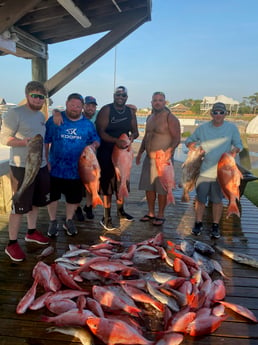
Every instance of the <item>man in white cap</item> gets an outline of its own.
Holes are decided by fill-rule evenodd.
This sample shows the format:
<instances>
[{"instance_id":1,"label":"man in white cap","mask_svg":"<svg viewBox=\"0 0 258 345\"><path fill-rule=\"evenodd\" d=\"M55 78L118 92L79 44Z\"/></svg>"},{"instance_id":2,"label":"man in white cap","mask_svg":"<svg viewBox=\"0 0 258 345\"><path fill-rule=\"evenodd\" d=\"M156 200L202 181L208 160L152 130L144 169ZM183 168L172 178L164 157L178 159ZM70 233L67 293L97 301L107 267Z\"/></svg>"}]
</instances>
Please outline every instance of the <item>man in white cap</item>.
<instances>
[{"instance_id":1,"label":"man in white cap","mask_svg":"<svg viewBox=\"0 0 258 345\"><path fill-rule=\"evenodd\" d=\"M205 205L208 200L212 203L212 213L213 221L211 231L211 237L216 239L220 237L219 224L222 215L223 207L222 201L223 195L217 179L217 164L221 156L225 152L231 152L235 154L241 151L243 147L238 129L235 124L228 121L224 121L227 111L225 104L221 102L216 102L211 109L211 114L212 120L197 127L193 134L187 139L185 143L189 150L193 150L197 144L204 148L205 154L200 170L200 175L196 183L196 194L197 192L195 208L196 217L195 224L192 230L192 234L196 235L200 235L203 229L203 225L202 221L205 209Z\"/></svg>"},{"instance_id":2,"label":"man in white cap","mask_svg":"<svg viewBox=\"0 0 258 345\"><path fill-rule=\"evenodd\" d=\"M137 121L135 109L126 105L128 95L126 87L120 86L115 89L113 103L103 106L99 112L96 121L96 125L97 131L101 139L101 144L97 151L97 156L101 169L100 186L103 194L104 210L104 215L100 223L105 230L114 230L116 229L112 223L111 212L112 193L116 193L117 213L118 217L127 221L133 221L133 217L125 212L123 205L125 200L120 200L117 195L117 184L115 172L112 160L112 153L115 143L120 149L127 148L127 143L119 138L121 134L125 133L130 137L132 141L137 138L139 134L137 125Z\"/></svg>"}]
</instances>

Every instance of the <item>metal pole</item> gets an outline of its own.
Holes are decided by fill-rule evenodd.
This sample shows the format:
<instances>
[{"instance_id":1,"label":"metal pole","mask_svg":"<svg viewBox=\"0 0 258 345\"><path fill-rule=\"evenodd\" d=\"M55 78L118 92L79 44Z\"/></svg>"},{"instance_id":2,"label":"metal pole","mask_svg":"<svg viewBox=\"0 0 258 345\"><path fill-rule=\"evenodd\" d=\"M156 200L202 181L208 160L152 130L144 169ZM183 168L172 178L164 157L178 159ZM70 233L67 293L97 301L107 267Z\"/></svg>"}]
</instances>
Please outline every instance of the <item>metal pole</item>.
<instances>
[{"instance_id":1,"label":"metal pole","mask_svg":"<svg viewBox=\"0 0 258 345\"><path fill-rule=\"evenodd\" d=\"M114 63L114 89L115 91L116 83L116 71L117 57L117 46L115 46L115 50Z\"/></svg>"}]
</instances>

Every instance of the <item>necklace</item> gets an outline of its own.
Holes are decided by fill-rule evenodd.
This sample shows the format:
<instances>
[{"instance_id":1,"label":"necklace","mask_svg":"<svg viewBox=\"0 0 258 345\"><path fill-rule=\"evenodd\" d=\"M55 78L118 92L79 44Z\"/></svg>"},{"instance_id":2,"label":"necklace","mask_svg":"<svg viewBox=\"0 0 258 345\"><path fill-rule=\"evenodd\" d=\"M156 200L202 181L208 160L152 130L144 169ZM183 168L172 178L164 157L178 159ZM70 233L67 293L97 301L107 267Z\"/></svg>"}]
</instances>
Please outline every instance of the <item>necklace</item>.
<instances>
[{"instance_id":1,"label":"necklace","mask_svg":"<svg viewBox=\"0 0 258 345\"><path fill-rule=\"evenodd\" d=\"M125 105L121 111L119 111L116 107L115 109L118 114L123 115L121 114L125 113L126 108Z\"/></svg>"}]
</instances>

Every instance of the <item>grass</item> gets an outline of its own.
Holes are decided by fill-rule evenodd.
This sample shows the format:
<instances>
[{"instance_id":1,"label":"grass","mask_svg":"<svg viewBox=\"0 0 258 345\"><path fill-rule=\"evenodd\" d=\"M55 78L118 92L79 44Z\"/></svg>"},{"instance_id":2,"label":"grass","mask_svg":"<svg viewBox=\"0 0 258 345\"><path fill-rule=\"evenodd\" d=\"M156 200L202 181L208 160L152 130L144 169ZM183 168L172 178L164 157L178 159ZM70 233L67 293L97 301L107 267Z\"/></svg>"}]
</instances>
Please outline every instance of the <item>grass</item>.
<instances>
[{"instance_id":1,"label":"grass","mask_svg":"<svg viewBox=\"0 0 258 345\"><path fill-rule=\"evenodd\" d=\"M245 188L244 195L247 199L249 199L252 203L258 207L258 180L255 181L249 182L248 182ZM258 169L251 169L251 173L252 172L254 176L258 176Z\"/></svg>"}]
</instances>

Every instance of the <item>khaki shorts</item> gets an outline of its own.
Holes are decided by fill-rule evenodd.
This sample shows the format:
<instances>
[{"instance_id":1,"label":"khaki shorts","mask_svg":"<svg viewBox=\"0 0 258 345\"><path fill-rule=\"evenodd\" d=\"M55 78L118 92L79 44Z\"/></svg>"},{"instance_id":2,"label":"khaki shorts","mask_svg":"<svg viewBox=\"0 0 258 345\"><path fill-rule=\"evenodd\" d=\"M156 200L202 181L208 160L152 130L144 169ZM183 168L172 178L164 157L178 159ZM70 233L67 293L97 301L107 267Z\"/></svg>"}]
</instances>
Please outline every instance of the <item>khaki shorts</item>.
<instances>
[{"instance_id":1,"label":"khaki shorts","mask_svg":"<svg viewBox=\"0 0 258 345\"><path fill-rule=\"evenodd\" d=\"M147 156L145 156L145 158L143 162L141 174L139 184L139 189L141 190L150 191L154 191L159 194L162 195L167 195L167 193L162 186L157 172L155 159L151 159Z\"/></svg>"}]
</instances>

